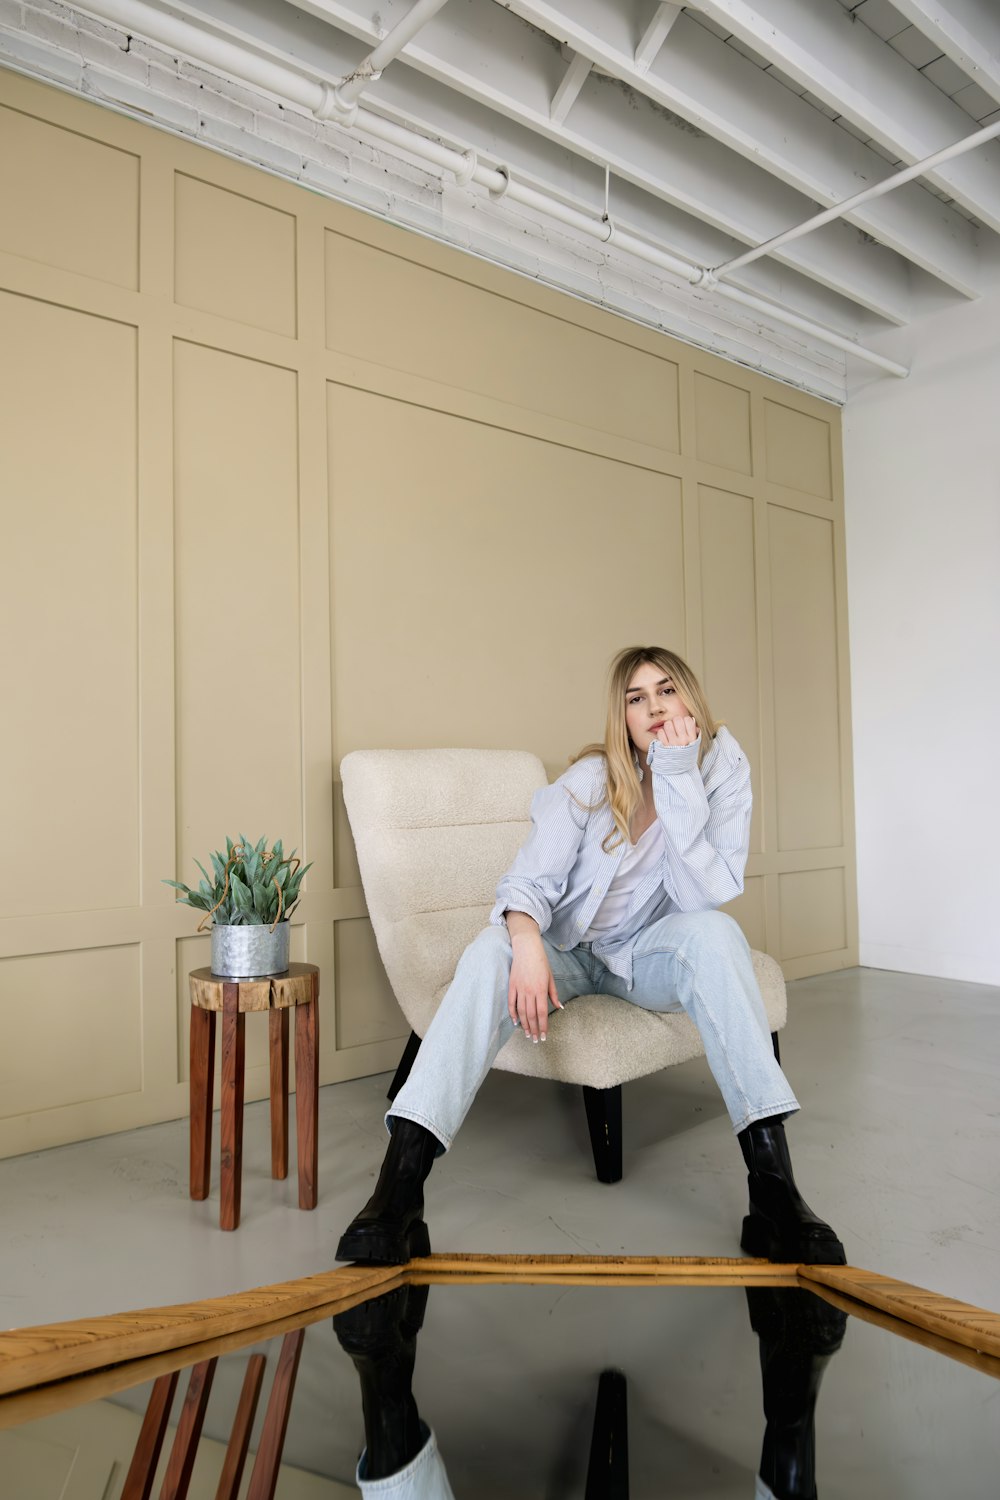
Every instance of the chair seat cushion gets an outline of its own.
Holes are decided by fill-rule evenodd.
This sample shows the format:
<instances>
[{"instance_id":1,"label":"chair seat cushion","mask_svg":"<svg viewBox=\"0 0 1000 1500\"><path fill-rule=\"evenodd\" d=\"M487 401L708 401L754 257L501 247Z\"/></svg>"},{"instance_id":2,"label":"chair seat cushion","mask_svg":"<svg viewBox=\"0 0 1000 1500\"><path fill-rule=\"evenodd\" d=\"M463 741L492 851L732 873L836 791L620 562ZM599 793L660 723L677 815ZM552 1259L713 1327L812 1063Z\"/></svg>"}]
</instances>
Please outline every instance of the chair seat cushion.
<instances>
[{"instance_id":1,"label":"chair seat cushion","mask_svg":"<svg viewBox=\"0 0 1000 1500\"><path fill-rule=\"evenodd\" d=\"M656 1014L609 995L581 996L551 1016L546 1044L532 1045L520 1035L513 1035L501 1050L493 1065L498 1070L598 1088L610 1088L705 1054L695 1023L682 1013ZM754 968L772 1032L784 1027L787 1011L785 984L779 964L767 954L753 951ZM442 984L433 998L435 1011L449 985Z\"/></svg>"}]
</instances>

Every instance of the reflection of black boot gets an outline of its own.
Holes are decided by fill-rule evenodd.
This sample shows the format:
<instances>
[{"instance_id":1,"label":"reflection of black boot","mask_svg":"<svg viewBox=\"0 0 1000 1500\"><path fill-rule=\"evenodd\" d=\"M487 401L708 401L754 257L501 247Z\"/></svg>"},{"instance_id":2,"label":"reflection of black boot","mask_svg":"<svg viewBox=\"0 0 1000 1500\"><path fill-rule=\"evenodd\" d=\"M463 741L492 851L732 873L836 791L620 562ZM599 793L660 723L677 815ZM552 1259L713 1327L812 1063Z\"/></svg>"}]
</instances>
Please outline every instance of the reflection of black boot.
<instances>
[{"instance_id":1,"label":"reflection of black boot","mask_svg":"<svg viewBox=\"0 0 1000 1500\"><path fill-rule=\"evenodd\" d=\"M375 1480L398 1472L413 1460L427 1441L427 1429L422 1425L411 1389L416 1352L416 1338L423 1321L429 1287L406 1286L359 1305L332 1318L337 1339L353 1361L360 1380L366 1441L365 1478Z\"/></svg>"},{"instance_id":2,"label":"reflection of black boot","mask_svg":"<svg viewBox=\"0 0 1000 1500\"><path fill-rule=\"evenodd\" d=\"M431 1253L427 1226L423 1221L423 1184L429 1173L440 1144L436 1137L422 1126L402 1117L394 1117L389 1145L373 1195L342 1236L336 1254L338 1260L403 1264L413 1257Z\"/></svg>"},{"instance_id":3,"label":"reflection of black boot","mask_svg":"<svg viewBox=\"0 0 1000 1500\"><path fill-rule=\"evenodd\" d=\"M739 1133L738 1138L749 1173L750 1212L744 1219L740 1244L748 1254L782 1262L798 1262L810 1264L846 1264L846 1257L843 1245L831 1227L817 1216L802 1199L795 1184L782 1117L772 1117L754 1123Z\"/></svg>"},{"instance_id":4,"label":"reflection of black boot","mask_svg":"<svg viewBox=\"0 0 1000 1500\"><path fill-rule=\"evenodd\" d=\"M830 1357L841 1347L848 1316L811 1293L792 1288L746 1288L751 1325L759 1338L764 1410L766 1422L759 1473L778 1500L816 1500L815 1463L815 1409L822 1376Z\"/></svg>"}]
</instances>

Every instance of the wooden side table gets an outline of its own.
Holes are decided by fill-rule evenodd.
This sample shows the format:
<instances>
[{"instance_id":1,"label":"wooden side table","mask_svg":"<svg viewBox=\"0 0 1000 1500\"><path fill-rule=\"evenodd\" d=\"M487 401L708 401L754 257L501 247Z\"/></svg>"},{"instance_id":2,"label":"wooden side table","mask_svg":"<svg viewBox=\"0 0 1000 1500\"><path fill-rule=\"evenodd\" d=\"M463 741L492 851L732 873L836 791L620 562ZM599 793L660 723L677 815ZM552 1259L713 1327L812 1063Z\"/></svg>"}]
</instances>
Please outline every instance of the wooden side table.
<instances>
[{"instance_id":1,"label":"wooden side table","mask_svg":"<svg viewBox=\"0 0 1000 1500\"><path fill-rule=\"evenodd\" d=\"M318 1095L319 969L314 964L292 963L284 974L256 979L225 979L202 967L189 975L191 1006L190 1047L190 1197L198 1201L208 1197L210 1184L216 1012L222 1012L221 1178L220 1228L233 1231L240 1223L245 1053L245 1014L257 1011L269 1014L269 1035L272 1178L284 1179L288 1172L289 1009L295 1008L296 1123L300 1209L314 1209L317 1201L318 1139Z\"/></svg>"}]
</instances>

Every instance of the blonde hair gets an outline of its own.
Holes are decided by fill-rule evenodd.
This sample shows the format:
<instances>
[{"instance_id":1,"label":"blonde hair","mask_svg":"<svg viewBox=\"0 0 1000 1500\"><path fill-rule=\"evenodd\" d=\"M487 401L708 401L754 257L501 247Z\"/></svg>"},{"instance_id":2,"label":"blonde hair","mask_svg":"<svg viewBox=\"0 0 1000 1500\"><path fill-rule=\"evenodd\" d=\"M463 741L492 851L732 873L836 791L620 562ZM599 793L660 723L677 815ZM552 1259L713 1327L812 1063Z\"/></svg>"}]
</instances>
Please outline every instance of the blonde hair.
<instances>
[{"instance_id":1,"label":"blonde hair","mask_svg":"<svg viewBox=\"0 0 1000 1500\"><path fill-rule=\"evenodd\" d=\"M607 835L602 845L607 853L621 842L630 843L631 824L642 798L637 754L628 732L625 714L627 691L634 673L645 664L653 665L669 678L697 722L700 733L698 761L700 765L722 723L713 718L702 689L691 668L675 653L658 646L633 646L621 650L612 662L609 671L607 712L604 742L587 745L572 758L574 762L591 755L602 755L606 763L606 788L603 800L586 810L593 811L606 804L610 806L616 830Z\"/></svg>"}]
</instances>

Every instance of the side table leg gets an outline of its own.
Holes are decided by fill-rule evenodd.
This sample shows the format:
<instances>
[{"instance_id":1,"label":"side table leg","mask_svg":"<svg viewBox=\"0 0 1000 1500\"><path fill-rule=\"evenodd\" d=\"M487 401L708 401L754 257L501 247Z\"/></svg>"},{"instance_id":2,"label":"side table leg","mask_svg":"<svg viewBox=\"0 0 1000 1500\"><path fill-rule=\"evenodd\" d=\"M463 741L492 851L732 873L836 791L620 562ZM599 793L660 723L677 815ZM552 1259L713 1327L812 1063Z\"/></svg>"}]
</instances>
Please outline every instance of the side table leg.
<instances>
[{"instance_id":1,"label":"side table leg","mask_svg":"<svg viewBox=\"0 0 1000 1500\"><path fill-rule=\"evenodd\" d=\"M221 1135L221 1189L220 1226L224 1231L238 1228L240 1221L245 1051L245 1016L239 1009L239 983L226 982L223 987Z\"/></svg>"},{"instance_id":2,"label":"side table leg","mask_svg":"<svg viewBox=\"0 0 1000 1500\"><path fill-rule=\"evenodd\" d=\"M289 1021L287 1008L269 1010L270 1103L272 1179L286 1179L288 1170L289 1076Z\"/></svg>"},{"instance_id":3,"label":"side table leg","mask_svg":"<svg viewBox=\"0 0 1000 1500\"><path fill-rule=\"evenodd\" d=\"M215 1040L215 1013L192 1005L190 1016L190 1054L189 1081L190 1103L190 1197L195 1200L206 1200L210 1190L212 1119L214 1084Z\"/></svg>"},{"instance_id":4,"label":"side table leg","mask_svg":"<svg viewBox=\"0 0 1000 1500\"><path fill-rule=\"evenodd\" d=\"M314 978L312 1001L296 1005L295 1028L296 1101L297 1152L299 1185L299 1208L314 1209L317 1201L318 1144L318 979Z\"/></svg>"}]
</instances>

